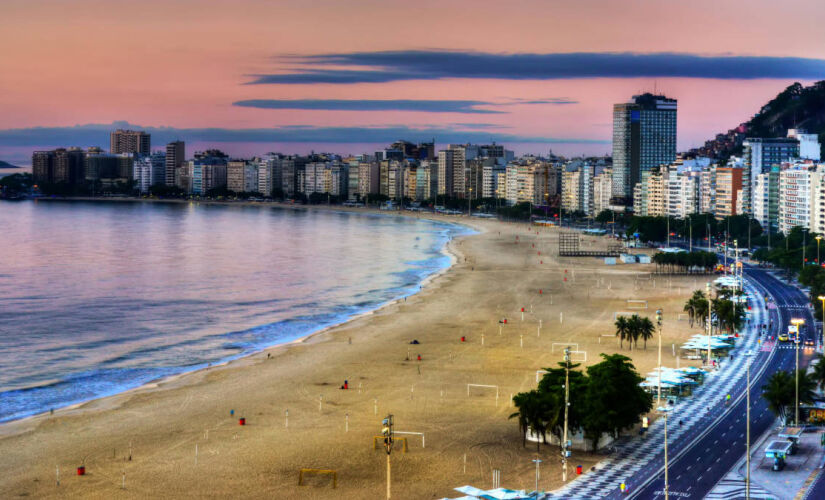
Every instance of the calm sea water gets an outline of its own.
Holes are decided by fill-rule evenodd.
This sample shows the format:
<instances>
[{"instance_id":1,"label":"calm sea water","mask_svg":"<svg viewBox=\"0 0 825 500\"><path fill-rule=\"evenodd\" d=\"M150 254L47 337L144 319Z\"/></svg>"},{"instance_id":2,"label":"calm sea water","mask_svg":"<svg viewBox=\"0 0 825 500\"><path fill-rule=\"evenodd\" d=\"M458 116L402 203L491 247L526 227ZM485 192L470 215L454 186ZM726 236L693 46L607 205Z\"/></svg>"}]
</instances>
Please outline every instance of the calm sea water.
<instances>
[{"instance_id":1,"label":"calm sea water","mask_svg":"<svg viewBox=\"0 0 825 500\"><path fill-rule=\"evenodd\" d=\"M232 359L268 346L291 341L415 291L425 277L449 265L450 258L442 251L449 238L469 232L463 227L407 218L265 208L140 203L8 202L0 204L0 422L123 391L162 377Z\"/></svg>"}]
</instances>

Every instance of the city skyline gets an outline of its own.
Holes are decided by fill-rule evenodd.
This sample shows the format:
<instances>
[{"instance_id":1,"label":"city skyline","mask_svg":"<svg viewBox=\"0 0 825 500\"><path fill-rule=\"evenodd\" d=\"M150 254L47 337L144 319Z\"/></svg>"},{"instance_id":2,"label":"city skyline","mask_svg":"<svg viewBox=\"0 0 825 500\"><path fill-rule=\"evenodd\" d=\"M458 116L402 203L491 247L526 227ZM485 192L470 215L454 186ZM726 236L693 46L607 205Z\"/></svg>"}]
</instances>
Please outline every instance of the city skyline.
<instances>
[{"instance_id":1,"label":"city skyline","mask_svg":"<svg viewBox=\"0 0 825 500\"><path fill-rule=\"evenodd\" d=\"M230 154L244 156L274 150L303 153L313 149L355 154L395 139L428 140L434 137L437 143L507 141L519 153L604 154L611 150L611 106L643 91L654 91L680 100L678 150L687 150L749 118L773 96L795 80L807 85L825 75L825 62L817 50L825 37L816 27L817 14L825 8L816 2L802 2L793 9L764 2L719 5L705 1L679 7L678 21L668 21L677 11L663 3L640 2L631 6L592 1L576 7L525 1L503 12L490 2L418 3L413 11L400 2L313 3L209 2L208 8L195 9L190 1L169 6L149 1L139 13L125 6L82 1L69 8L54 2L48 8L7 1L0 41L12 50L0 65L0 103L5 111L0 120L0 159L13 160L29 157L31 150L66 144L106 146L88 139L90 130L107 130L117 126L170 134L163 141L179 138L191 143L222 143ZM794 38L772 26L780 15L807 36ZM277 29L263 29L277 19Z\"/></svg>"}]
</instances>

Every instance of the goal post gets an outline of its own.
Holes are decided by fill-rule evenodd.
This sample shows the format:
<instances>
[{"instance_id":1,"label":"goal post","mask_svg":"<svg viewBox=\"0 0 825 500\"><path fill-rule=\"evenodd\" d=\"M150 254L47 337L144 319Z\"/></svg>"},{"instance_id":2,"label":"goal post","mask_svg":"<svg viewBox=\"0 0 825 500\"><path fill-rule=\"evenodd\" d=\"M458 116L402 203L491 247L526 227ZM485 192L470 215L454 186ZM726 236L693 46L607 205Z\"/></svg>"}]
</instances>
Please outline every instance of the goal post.
<instances>
[{"instance_id":1,"label":"goal post","mask_svg":"<svg viewBox=\"0 0 825 500\"><path fill-rule=\"evenodd\" d=\"M633 309L648 309L648 300L626 299L626 307Z\"/></svg>"},{"instance_id":2,"label":"goal post","mask_svg":"<svg viewBox=\"0 0 825 500\"><path fill-rule=\"evenodd\" d=\"M323 469L301 468L299 471L298 485L303 487L304 476L308 474L323 475L328 475L332 476L332 481L333 489L337 488L337 471L329 469Z\"/></svg>"},{"instance_id":3,"label":"goal post","mask_svg":"<svg viewBox=\"0 0 825 500\"><path fill-rule=\"evenodd\" d=\"M422 448L425 448L425 436L423 432L400 431L395 431L394 429L393 434L418 435L420 435L422 440Z\"/></svg>"}]
</instances>

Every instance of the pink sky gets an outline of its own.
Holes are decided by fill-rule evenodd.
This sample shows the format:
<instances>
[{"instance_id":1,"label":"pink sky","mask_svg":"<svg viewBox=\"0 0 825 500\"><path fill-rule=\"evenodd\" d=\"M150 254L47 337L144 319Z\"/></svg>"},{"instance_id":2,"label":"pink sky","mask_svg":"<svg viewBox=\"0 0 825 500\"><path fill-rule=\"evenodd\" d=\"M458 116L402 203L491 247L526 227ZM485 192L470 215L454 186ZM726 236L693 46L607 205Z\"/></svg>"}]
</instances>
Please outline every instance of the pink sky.
<instances>
[{"instance_id":1,"label":"pink sky","mask_svg":"<svg viewBox=\"0 0 825 500\"><path fill-rule=\"evenodd\" d=\"M745 120L793 79L724 80L688 78L607 78L552 80L453 79L365 84L244 85L252 74L288 72L276 55L423 49L469 50L494 53L659 52L825 58L824 1L587 1L373 1L309 0L285 2L257 0L201 1L3 0L0 10L0 129L126 121L144 126L254 128L294 125L333 126L441 126L476 122L500 125L500 132L529 136L610 140L611 104L627 100L634 92L657 89L679 100L679 148L688 148ZM572 105L528 105L508 106L504 115L383 111L324 111L256 109L232 106L232 102L245 99L453 99L495 101L562 97L578 101Z\"/></svg>"}]
</instances>

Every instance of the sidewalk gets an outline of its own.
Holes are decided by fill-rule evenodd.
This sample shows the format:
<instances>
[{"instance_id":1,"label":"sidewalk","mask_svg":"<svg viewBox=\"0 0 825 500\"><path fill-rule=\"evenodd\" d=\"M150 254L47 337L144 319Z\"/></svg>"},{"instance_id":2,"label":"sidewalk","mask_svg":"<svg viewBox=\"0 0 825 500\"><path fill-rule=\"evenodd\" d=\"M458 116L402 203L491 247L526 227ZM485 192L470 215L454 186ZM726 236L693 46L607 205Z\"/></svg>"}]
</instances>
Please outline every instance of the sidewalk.
<instances>
[{"instance_id":1,"label":"sidewalk","mask_svg":"<svg viewBox=\"0 0 825 500\"><path fill-rule=\"evenodd\" d=\"M751 446L751 498L768 498L778 500L792 500L805 490L818 472L825 456L825 450L820 443L822 430L814 430L803 433L797 454L787 457L785 470L779 471L772 471L773 459L765 458L764 451L769 442L777 439L778 428L773 428ZM706 498L711 499L722 499L744 498L746 470L746 462L744 457L716 486Z\"/></svg>"}]
</instances>

